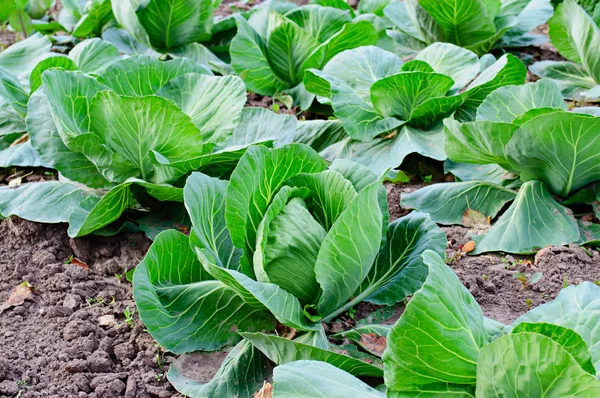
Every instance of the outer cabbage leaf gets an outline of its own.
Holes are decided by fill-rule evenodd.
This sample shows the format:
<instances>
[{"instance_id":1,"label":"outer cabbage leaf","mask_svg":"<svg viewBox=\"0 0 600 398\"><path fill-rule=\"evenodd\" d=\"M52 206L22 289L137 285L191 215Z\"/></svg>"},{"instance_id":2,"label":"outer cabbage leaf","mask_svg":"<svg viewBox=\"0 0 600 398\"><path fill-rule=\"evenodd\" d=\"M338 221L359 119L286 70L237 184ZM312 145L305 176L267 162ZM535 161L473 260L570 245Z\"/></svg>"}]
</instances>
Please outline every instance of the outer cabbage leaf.
<instances>
[{"instance_id":1,"label":"outer cabbage leaf","mask_svg":"<svg viewBox=\"0 0 600 398\"><path fill-rule=\"evenodd\" d=\"M207 358L223 355L219 352L213 353L200 352L181 356L170 366L167 376L169 381L180 393L193 397L206 397L204 396L251 398L263 385L265 380L269 375L270 366L265 356L244 339L229 351L220 366L217 372L210 381L204 383L195 379L206 379L202 371L202 365Z\"/></svg>"},{"instance_id":2,"label":"outer cabbage leaf","mask_svg":"<svg viewBox=\"0 0 600 398\"><path fill-rule=\"evenodd\" d=\"M482 349L480 354L477 375L477 387L476 392L477 396L496 397L535 397L594 396L600 393L600 382L584 370L577 362L561 345L550 338L536 333L518 333L501 337Z\"/></svg>"},{"instance_id":3,"label":"outer cabbage leaf","mask_svg":"<svg viewBox=\"0 0 600 398\"><path fill-rule=\"evenodd\" d=\"M423 262L429 266L429 274L421 289L414 294L401 317L388 334L386 351L383 356L385 373L385 382L389 392L399 396L403 393L441 392L450 388L462 391L465 396L474 389L476 381L477 363L480 351L490 340L484 325L484 318L479 305L453 272L436 253L427 250L423 255Z\"/></svg>"},{"instance_id":4,"label":"outer cabbage leaf","mask_svg":"<svg viewBox=\"0 0 600 398\"><path fill-rule=\"evenodd\" d=\"M249 306L231 289L222 283L206 276L189 244L188 237L176 231L171 230L159 234L143 261L136 268L133 281L134 289L134 296L141 318L153 337L164 347L176 353L183 353L198 350L216 350L225 345L237 343L240 338L235 330L260 330L272 326L273 318L263 309Z\"/></svg>"},{"instance_id":5,"label":"outer cabbage leaf","mask_svg":"<svg viewBox=\"0 0 600 398\"><path fill-rule=\"evenodd\" d=\"M559 246L576 242L579 238L579 229L577 223L570 210L557 203L550 194L543 182L533 180L526 183L521 187L514 201L510 207L498 220L478 244L473 254L477 254L490 251L500 251L525 254L531 253L549 245Z\"/></svg>"},{"instance_id":6,"label":"outer cabbage leaf","mask_svg":"<svg viewBox=\"0 0 600 398\"><path fill-rule=\"evenodd\" d=\"M273 378L273 398L300 398L310 396L325 396L329 398L384 398L385 394L375 389L348 373L336 367L325 362L305 360L301 360L288 363L275 368Z\"/></svg>"},{"instance_id":7,"label":"outer cabbage leaf","mask_svg":"<svg viewBox=\"0 0 600 398\"><path fill-rule=\"evenodd\" d=\"M411 193L402 195L401 202L403 207L418 210L429 214L434 222L445 224L462 224L464 214L469 210L475 210L487 217L494 218L507 202L514 200L517 193L507 188L494 184L481 181L469 181L467 182L443 183L434 184Z\"/></svg>"}]
</instances>

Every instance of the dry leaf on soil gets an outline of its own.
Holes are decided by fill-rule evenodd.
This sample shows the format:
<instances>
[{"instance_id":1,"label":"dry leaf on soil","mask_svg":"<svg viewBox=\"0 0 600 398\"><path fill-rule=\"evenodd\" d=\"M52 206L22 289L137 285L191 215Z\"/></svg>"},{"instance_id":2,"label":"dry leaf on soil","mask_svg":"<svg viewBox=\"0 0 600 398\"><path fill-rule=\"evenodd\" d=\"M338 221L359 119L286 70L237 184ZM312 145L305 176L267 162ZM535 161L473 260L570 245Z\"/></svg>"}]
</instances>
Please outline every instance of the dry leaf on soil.
<instances>
[{"instance_id":1,"label":"dry leaf on soil","mask_svg":"<svg viewBox=\"0 0 600 398\"><path fill-rule=\"evenodd\" d=\"M0 314L9 308L23 304L25 300L30 299L33 293L34 288L30 283L25 281L17 286L10 295L7 301L0 306Z\"/></svg>"}]
</instances>

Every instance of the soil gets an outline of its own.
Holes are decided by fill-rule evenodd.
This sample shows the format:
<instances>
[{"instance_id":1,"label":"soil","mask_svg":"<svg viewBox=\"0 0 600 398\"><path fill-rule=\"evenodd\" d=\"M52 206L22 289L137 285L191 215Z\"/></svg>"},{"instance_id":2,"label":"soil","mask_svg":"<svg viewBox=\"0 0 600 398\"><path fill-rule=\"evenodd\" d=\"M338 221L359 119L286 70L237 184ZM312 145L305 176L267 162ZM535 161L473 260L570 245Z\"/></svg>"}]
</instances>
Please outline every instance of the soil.
<instances>
[{"instance_id":1,"label":"soil","mask_svg":"<svg viewBox=\"0 0 600 398\"><path fill-rule=\"evenodd\" d=\"M471 239L470 229L462 226L442 227L448 237L447 264L455 271L459 278L470 291L481 306L485 316L504 323L510 323L531 309L554 299L563 288L569 285L576 285L586 281L600 283L600 252L593 248L583 248L577 245L566 247L550 246L541 250L534 256L517 256L498 254L487 254L476 256L469 256L459 249ZM423 183L404 185L387 184L391 221L409 213L400 206L401 195L423 187ZM529 283L532 276L539 272L543 273L541 279L535 283ZM523 283L514 276L518 272L526 276L527 282Z\"/></svg>"},{"instance_id":2,"label":"soil","mask_svg":"<svg viewBox=\"0 0 600 398\"><path fill-rule=\"evenodd\" d=\"M101 398L128 397L161 398L172 397L176 394L164 375L172 358L164 354L146 331L135 313L129 322L124 315L127 307L135 312L131 286L121 274L137 265L151 244L142 234L126 234L116 237L87 237L74 240L67 237L65 225L34 224L14 217L3 221L0 225L0 302L4 304L16 286L27 280L34 291L23 304L9 308L0 314L0 396L12 397ZM69 264L71 255L85 264L74 260Z\"/></svg>"}]
</instances>

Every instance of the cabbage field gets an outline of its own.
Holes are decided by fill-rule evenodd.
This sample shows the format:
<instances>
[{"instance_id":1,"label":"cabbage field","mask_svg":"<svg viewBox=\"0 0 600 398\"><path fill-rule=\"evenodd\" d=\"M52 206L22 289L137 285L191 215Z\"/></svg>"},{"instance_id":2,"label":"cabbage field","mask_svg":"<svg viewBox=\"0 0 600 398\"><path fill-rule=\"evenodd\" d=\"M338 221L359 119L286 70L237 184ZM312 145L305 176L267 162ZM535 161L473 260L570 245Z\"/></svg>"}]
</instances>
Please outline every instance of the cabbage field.
<instances>
[{"instance_id":1,"label":"cabbage field","mask_svg":"<svg viewBox=\"0 0 600 398\"><path fill-rule=\"evenodd\" d=\"M367 398L434 397L521 398L600 397L600 0L1 0L0 13L0 397L107 398Z\"/></svg>"}]
</instances>

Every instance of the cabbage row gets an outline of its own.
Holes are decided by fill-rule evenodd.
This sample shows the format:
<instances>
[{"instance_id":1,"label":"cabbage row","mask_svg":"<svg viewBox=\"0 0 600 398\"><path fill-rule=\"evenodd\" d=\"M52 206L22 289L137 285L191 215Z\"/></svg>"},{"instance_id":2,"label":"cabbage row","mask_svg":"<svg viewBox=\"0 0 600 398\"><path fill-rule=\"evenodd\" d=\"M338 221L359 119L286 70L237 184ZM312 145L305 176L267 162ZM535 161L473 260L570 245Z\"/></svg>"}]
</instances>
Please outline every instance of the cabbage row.
<instances>
[{"instance_id":1,"label":"cabbage row","mask_svg":"<svg viewBox=\"0 0 600 398\"><path fill-rule=\"evenodd\" d=\"M274 397L383 397L430 396L491 397L600 396L599 286L588 282L564 289L555 300L532 310L508 326L485 317L475 299L445 263L447 239L439 225L464 224L467 213L477 214L490 225L473 232L474 255L490 252L531 254L549 245L600 245L600 225L589 221L600 217L600 108L591 105L600 98L598 7L566 0L554 10L551 0L404 0L362 0L355 10L342 0L315 0L304 6L272 0L225 17L215 17L220 1L63 0L59 15L49 15L50 1L9 1L0 18L25 39L0 52L0 167L45 170L49 179L0 187L0 214L46 223L67 223L70 238L143 231L154 242L133 275L134 299L149 334L164 348L180 356L170 369L169 380L180 392L192 397L251 397L270 380ZM442 161L453 182L433 184L402 196L401 206L415 211L391 222L384 181L402 179L407 156ZM327 325L352 314L361 302L405 310L394 325L364 322L334 334ZM534 62L527 68L515 48L547 43L548 37L531 31L549 21L549 40L566 60ZM217 352L225 358L210 382L199 382L187 373L189 365ZM277 101L271 109L248 106L248 93ZM528 72L540 78L527 84Z\"/></svg>"}]
</instances>

